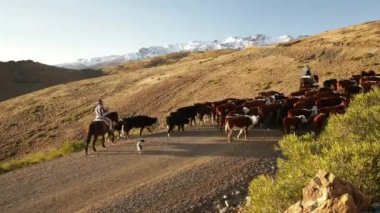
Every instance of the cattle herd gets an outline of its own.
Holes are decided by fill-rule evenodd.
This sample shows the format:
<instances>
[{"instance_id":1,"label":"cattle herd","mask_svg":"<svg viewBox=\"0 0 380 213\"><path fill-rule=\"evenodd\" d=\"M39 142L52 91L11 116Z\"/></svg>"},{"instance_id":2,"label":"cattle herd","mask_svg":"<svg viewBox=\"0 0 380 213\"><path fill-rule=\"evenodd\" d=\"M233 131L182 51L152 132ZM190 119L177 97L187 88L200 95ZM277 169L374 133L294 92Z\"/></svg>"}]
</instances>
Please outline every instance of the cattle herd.
<instances>
[{"instance_id":1,"label":"cattle herd","mask_svg":"<svg viewBox=\"0 0 380 213\"><path fill-rule=\"evenodd\" d=\"M217 125L221 135L226 130L229 143L232 139L232 134L233 130L240 130L238 137L244 132L246 139L249 128L274 128L281 127L284 134L290 133L292 126L295 132L301 128L307 131L314 131L317 136L320 133L324 126L328 117L331 115L344 113L349 105L353 95L363 92L368 92L375 86L380 86L380 75L371 69L370 71L363 71L358 75L354 75L350 78L341 80L331 79L324 81L322 87L315 85L307 87L301 87L299 91L293 92L286 96L282 93L277 91L270 91L260 92L258 96L253 98L228 98L223 100L211 102L199 103L190 106L182 107L171 113L166 117L167 131L169 137L176 126L179 131L184 131L184 125L196 125L198 122L202 124L209 122ZM126 117L116 125L116 129L120 132L125 132L128 137L131 128L140 128L140 138L145 127L151 132L149 127L157 122L157 118L145 116L135 116L131 117Z\"/></svg>"}]
</instances>

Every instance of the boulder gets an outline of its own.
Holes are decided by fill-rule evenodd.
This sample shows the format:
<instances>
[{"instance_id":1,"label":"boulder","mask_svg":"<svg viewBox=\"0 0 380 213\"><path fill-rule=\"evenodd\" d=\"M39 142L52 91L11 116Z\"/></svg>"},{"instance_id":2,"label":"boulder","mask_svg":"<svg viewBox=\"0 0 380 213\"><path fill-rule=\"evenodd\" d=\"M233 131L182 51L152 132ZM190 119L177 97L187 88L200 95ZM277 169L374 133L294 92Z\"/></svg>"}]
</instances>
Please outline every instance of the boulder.
<instances>
[{"instance_id":1,"label":"boulder","mask_svg":"<svg viewBox=\"0 0 380 213\"><path fill-rule=\"evenodd\" d=\"M369 201L365 195L358 189L350 183L343 180L336 176L331 173L323 171L319 171L317 175L313 178L309 185L303 188L303 199L295 204L289 207L285 212L290 213L304 213L341 212L352 213L361 212L369 208Z\"/></svg>"}]
</instances>

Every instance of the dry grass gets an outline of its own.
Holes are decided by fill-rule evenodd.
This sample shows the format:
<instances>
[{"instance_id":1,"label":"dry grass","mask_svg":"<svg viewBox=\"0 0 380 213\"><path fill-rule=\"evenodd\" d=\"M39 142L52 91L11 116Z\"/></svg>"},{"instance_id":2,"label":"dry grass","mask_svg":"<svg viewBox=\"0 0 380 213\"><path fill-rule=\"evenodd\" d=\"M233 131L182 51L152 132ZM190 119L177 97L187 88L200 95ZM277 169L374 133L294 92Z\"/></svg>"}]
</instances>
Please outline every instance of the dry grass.
<instances>
[{"instance_id":1,"label":"dry grass","mask_svg":"<svg viewBox=\"0 0 380 213\"><path fill-rule=\"evenodd\" d=\"M66 140L82 140L87 126L94 116L93 109L97 100L102 97L107 105L113 110L118 111L121 116L131 114L145 114L158 117L163 125L165 116L171 111L179 107L199 102L216 100L229 97L253 97L261 90L277 90L288 93L297 89L302 67L307 63L313 71L320 76L321 81L332 77L344 78L365 69L379 70L380 51L378 42L379 38L373 35L380 30L379 22L334 31L308 38L299 42L275 47L267 47L253 48L240 51L215 51L166 56L159 59L149 59L120 66L107 68L107 72L115 74L102 77L80 81L48 88L0 103L0 107L4 109L0 114L0 138L1 142L0 153L0 161L21 157L26 154L50 148L58 147ZM366 42L362 45L353 46L331 45L339 39L356 44Z\"/></svg>"},{"instance_id":2,"label":"dry grass","mask_svg":"<svg viewBox=\"0 0 380 213\"><path fill-rule=\"evenodd\" d=\"M3 173L7 172L20 168L33 164L51 160L73 153L78 152L84 149L84 144L79 142L69 142L67 141L59 148L47 151L41 151L31 154L19 159L10 160L10 161L3 163L0 164L0 174Z\"/></svg>"}]
</instances>

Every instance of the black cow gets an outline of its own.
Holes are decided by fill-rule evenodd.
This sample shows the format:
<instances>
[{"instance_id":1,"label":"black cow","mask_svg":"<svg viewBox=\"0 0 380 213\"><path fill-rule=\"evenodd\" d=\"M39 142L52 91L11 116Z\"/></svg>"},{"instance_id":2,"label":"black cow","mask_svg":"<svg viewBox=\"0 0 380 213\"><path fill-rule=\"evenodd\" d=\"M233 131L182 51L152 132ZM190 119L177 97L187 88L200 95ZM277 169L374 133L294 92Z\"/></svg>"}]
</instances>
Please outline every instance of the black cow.
<instances>
[{"instance_id":1,"label":"black cow","mask_svg":"<svg viewBox=\"0 0 380 213\"><path fill-rule=\"evenodd\" d=\"M337 88L337 83L338 83L337 79L328 79L330 80L325 80L323 83L323 88L333 88L335 91Z\"/></svg>"},{"instance_id":2,"label":"black cow","mask_svg":"<svg viewBox=\"0 0 380 213\"><path fill-rule=\"evenodd\" d=\"M152 133L149 127L156 123L158 120L158 119L154 117L144 116L146 115L142 115L138 116L126 117L123 119L123 130L126 134L128 139L129 135L129 131L133 128L140 128L140 138L142 135L143 129L146 127L150 133Z\"/></svg>"},{"instance_id":3,"label":"black cow","mask_svg":"<svg viewBox=\"0 0 380 213\"><path fill-rule=\"evenodd\" d=\"M121 120L122 121L118 121L114 127L114 130L117 131L118 131L118 136L120 139L120 135L122 132L122 130L124 122Z\"/></svg>"},{"instance_id":4,"label":"black cow","mask_svg":"<svg viewBox=\"0 0 380 213\"><path fill-rule=\"evenodd\" d=\"M184 125L189 123L190 121L190 119L186 116L179 112L172 112L166 119L167 127L168 131L167 133L169 138L170 136L170 132L172 132L175 126L178 126L178 130L179 132L182 128L182 131L184 131Z\"/></svg>"},{"instance_id":5,"label":"black cow","mask_svg":"<svg viewBox=\"0 0 380 213\"><path fill-rule=\"evenodd\" d=\"M205 123L204 118L206 115L211 121L212 117L213 111L211 106L208 105L208 103L203 103L205 104L195 104L196 107L197 105L197 114L200 122L204 124Z\"/></svg>"},{"instance_id":6,"label":"black cow","mask_svg":"<svg viewBox=\"0 0 380 213\"><path fill-rule=\"evenodd\" d=\"M198 110L199 106L195 105L191 106L188 106L177 109L177 112L181 114L186 118L190 120L189 123L191 127L192 123L193 121L195 126L196 125L196 121L195 120Z\"/></svg>"}]
</instances>

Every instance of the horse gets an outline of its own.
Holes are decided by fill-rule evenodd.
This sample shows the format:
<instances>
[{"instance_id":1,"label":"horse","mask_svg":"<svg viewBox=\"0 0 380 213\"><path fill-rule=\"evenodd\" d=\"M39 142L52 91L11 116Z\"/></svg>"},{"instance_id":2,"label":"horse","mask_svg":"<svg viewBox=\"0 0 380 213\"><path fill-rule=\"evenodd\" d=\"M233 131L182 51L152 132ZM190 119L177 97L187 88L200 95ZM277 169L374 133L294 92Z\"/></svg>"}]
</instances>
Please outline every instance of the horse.
<instances>
[{"instance_id":1,"label":"horse","mask_svg":"<svg viewBox=\"0 0 380 213\"><path fill-rule=\"evenodd\" d=\"M88 129L87 136L85 139L85 153L87 156L88 150L88 146L91 140L91 137L94 136L93 143L93 148L94 152L96 152L95 143L98 137L101 136L102 136L102 147L105 147L105 134L107 134L113 138L111 140L113 143L114 139L114 135L112 131L110 131L108 124L105 122L100 120L96 120L91 122Z\"/></svg>"}]
</instances>

